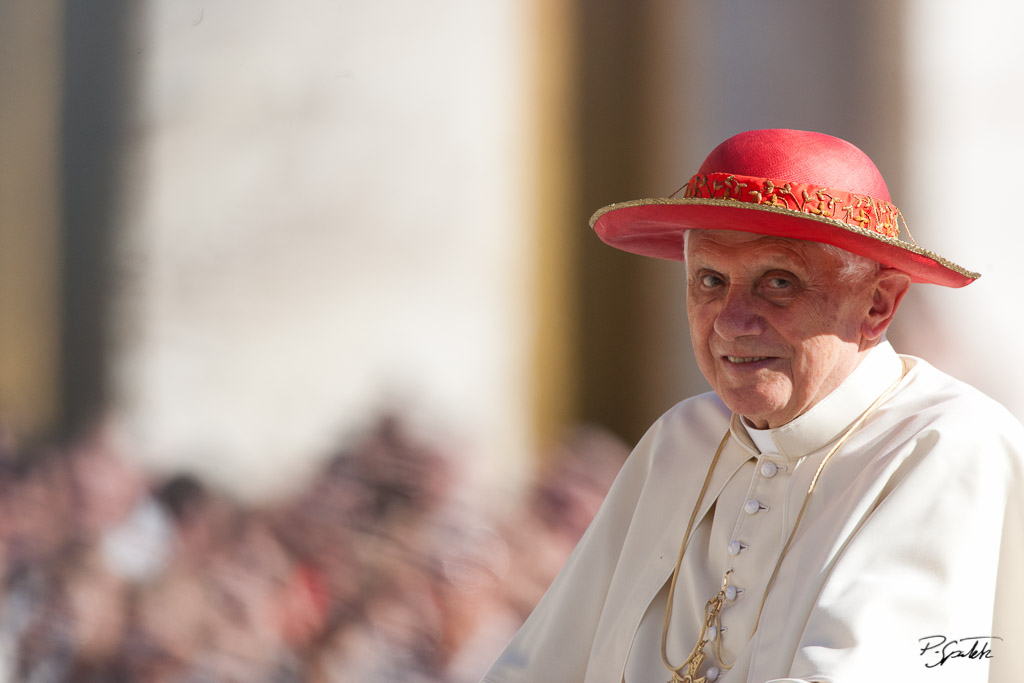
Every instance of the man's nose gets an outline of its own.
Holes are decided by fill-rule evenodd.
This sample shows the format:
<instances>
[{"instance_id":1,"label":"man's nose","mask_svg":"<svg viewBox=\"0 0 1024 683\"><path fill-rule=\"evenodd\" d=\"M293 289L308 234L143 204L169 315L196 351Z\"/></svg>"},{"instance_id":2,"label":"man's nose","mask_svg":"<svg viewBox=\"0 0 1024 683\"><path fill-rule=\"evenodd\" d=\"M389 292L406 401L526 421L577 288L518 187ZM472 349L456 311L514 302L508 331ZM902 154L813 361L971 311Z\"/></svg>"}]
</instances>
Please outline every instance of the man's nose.
<instances>
[{"instance_id":1,"label":"man's nose","mask_svg":"<svg viewBox=\"0 0 1024 683\"><path fill-rule=\"evenodd\" d=\"M714 328L715 332L724 339L732 339L759 334L764 331L764 321L757 309L757 303L749 293L734 289L727 294L715 319Z\"/></svg>"}]
</instances>

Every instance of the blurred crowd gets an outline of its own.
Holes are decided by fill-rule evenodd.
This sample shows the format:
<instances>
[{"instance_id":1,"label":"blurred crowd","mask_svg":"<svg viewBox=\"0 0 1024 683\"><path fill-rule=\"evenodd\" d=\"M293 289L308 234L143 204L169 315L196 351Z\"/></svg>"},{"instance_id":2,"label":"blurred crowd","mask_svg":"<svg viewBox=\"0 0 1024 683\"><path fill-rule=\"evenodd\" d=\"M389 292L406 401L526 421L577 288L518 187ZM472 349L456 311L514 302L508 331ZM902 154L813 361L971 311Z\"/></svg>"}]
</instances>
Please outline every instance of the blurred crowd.
<instances>
[{"instance_id":1,"label":"blurred crowd","mask_svg":"<svg viewBox=\"0 0 1024 683\"><path fill-rule=\"evenodd\" d=\"M412 434L399 419L387 416L344 446L301 491L270 504L242 504L187 473L156 480L113 447L102 430L66 446L25 447L0 429L0 567L4 573L0 603L0 682L292 683L477 681L542 594L593 516L627 452L620 442L599 430L579 430L549 456L519 503L500 512L471 510L460 502L456 457Z\"/></svg>"}]
</instances>

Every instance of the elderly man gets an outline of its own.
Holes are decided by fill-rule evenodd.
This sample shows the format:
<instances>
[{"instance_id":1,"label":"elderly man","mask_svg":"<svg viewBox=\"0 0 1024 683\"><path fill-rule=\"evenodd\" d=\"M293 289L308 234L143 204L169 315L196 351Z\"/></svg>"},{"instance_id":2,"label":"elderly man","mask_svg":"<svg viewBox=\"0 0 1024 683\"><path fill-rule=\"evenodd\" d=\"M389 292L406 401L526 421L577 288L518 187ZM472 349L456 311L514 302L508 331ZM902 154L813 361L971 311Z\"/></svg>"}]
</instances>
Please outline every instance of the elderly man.
<instances>
[{"instance_id":1,"label":"elderly man","mask_svg":"<svg viewBox=\"0 0 1024 683\"><path fill-rule=\"evenodd\" d=\"M689 328L699 366L715 392L680 402L654 424L630 456L592 525L537 608L485 678L487 683L745 682L1024 681L1024 508L1022 501L1024 428L997 403L918 358L897 355L884 336L912 281L960 288L979 276L899 237L899 214L876 167L857 147L833 137L804 131L764 130L742 133L717 146L685 188L684 198L629 201L599 210L591 223L604 242L633 253L686 261Z\"/></svg>"}]
</instances>

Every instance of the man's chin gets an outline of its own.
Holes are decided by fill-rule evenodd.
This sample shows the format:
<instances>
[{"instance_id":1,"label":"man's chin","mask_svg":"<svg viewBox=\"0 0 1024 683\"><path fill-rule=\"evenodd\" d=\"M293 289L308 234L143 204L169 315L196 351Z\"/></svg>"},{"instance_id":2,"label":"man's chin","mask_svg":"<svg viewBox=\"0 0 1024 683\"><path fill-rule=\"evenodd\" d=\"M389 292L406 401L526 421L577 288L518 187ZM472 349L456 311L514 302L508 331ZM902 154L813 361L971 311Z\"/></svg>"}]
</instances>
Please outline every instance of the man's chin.
<instances>
[{"instance_id":1,"label":"man's chin","mask_svg":"<svg viewBox=\"0 0 1024 683\"><path fill-rule=\"evenodd\" d=\"M745 418L752 424L760 428L765 428L764 425L770 424L778 426L789 420L785 418L786 403L769 397L760 398L751 395L750 390L717 393L729 409Z\"/></svg>"}]
</instances>

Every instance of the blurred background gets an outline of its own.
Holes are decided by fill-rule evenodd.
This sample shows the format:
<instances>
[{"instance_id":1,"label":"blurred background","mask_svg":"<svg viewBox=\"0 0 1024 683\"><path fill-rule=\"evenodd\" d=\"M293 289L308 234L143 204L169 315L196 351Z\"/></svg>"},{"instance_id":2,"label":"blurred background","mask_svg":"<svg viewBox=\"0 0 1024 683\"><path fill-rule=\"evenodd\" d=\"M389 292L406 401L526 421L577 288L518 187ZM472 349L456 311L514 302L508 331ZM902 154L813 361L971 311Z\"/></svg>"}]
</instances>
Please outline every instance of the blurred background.
<instances>
[{"instance_id":1,"label":"blurred background","mask_svg":"<svg viewBox=\"0 0 1024 683\"><path fill-rule=\"evenodd\" d=\"M1024 223L1002 192L1024 150L1021 121L1024 54L1016 34L1024 8L1011 0L866 0L862 2L698 0L377 0L0 0L0 569L0 681L476 681L539 596L587 524L631 444L673 403L706 389L689 349L682 267L605 248L586 226L592 211L614 201L671 194L685 182L716 143L743 129L778 127L818 130L851 140L875 159L919 243L984 276L964 291L917 285L889 334L898 351L920 355L1024 414L1020 255Z\"/></svg>"}]
</instances>

